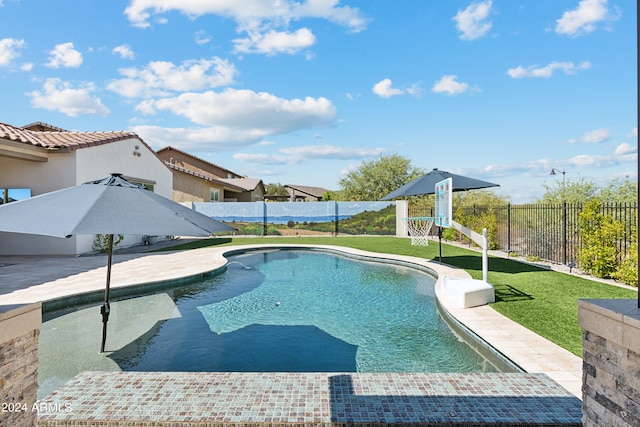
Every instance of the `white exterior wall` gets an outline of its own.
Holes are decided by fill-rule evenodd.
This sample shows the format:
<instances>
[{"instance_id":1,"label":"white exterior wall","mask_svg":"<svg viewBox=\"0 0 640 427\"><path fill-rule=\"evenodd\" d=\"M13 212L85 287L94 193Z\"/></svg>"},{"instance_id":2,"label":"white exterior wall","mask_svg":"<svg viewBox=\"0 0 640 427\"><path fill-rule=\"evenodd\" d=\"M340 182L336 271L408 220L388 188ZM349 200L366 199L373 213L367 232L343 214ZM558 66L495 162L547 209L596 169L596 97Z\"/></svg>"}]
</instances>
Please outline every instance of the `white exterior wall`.
<instances>
[{"instance_id":1,"label":"white exterior wall","mask_svg":"<svg viewBox=\"0 0 640 427\"><path fill-rule=\"evenodd\" d=\"M127 176L155 181L154 193L172 199L172 173L156 155L153 151L136 139L130 139L78 150L76 154L77 179L74 185L107 177L112 173L120 173ZM134 151L139 152L141 156L133 155Z\"/></svg>"},{"instance_id":2,"label":"white exterior wall","mask_svg":"<svg viewBox=\"0 0 640 427\"><path fill-rule=\"evenodd\" d=\"M172 173L154 153L137 139L130 139L102 145L84 148L67 153L49 154L49 162L34 162L0 157L0 187L13 188L31 188L33 196L103 178L115 172L128 176L155 182L154 191L158 194L171 199L172 195ZM79 236L66 239L52 237L7 233L0 233L0 255L75 255L92 251L92 244L95 236ZM141 241L141 236L127 236L120 246L132 245ZM134 150L140 152L140 156L133 156Z\"/></svg>"}]
</instances>

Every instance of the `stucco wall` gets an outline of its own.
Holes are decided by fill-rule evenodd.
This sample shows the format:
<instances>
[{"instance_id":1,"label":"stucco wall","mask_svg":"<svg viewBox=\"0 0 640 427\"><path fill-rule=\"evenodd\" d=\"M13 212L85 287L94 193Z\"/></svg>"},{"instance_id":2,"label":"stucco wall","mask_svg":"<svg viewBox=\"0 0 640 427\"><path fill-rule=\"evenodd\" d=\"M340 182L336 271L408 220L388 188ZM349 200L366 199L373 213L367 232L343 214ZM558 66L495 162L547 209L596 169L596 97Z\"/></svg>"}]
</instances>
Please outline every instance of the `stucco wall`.
<instances>
[{"instance_id":1,"label":"stucco wall","mask_svg":"<svg viewBox=\"0 0 640 427\"><path fill-rule=\"evenodd\" d=\"M115 172L132 177L155 181L154 192L172 200L172 173L151 149L137 139L130 139L102 145L84 148L67 153L50 154L48 162L33 162L0 157L0 181L2 187L19 188L31 188L33 196L103 178ZM92 251L92 244L95 236L75 236L68 239L8 233L0 233L0 255L75 255ZM142 236L128 236L120 245L125 246L140 242Z\"/></svg>"},{"instance_id":2,"label":"stucco wall","mask_svg":"<svg viewBox=\"0 0 640 427\"><path fill-rule=\"evenodd\" d=\"M177 202L208 202L210 197L209 186L200 178L177 171L175 170L173 180L173 200ZM219 191L222 195L222 190Z\"/></svg>"}]
</instances>

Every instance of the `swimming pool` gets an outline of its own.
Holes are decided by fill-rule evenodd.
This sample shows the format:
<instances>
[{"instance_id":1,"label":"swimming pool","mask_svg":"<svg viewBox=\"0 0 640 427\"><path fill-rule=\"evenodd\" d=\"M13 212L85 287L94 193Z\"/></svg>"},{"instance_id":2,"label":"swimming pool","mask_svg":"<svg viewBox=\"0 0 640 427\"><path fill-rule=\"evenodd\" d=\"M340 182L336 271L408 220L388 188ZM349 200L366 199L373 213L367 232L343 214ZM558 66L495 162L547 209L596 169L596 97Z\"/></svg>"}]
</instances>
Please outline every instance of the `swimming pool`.
<instances>
[{"instance_id":1,"label":"swimming pool","mask_svg":"<svg viewBox=\"0 0 640 427\"><path fill-rule=\"evenodd\" d=\"M40 354L40 394L44 395L79 372L89 370L175 371L400 372L494 372L498 369L456 336L439 315L435 302L433 275L405 265L366 261L323 251L287 250L246 251L229 256L226 272L196 282L164 289L153 294L124 299L113 303L106 354L97 353L101 324L95 307L80 307L65 311L46 314L41 331Z\"/></svg>"}]
</instances>

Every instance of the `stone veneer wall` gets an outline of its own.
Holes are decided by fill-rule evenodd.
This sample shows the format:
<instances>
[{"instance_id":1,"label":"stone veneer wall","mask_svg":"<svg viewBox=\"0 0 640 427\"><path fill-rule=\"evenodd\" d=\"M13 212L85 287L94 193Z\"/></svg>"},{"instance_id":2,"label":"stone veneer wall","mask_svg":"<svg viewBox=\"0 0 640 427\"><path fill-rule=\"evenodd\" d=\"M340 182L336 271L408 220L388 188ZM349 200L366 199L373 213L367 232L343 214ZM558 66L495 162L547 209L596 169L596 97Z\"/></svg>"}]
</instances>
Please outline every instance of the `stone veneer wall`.
<instances>
[{"instance_id":1,"label":"stone veneer wall","mask_svg":"<svg viewBox=\"0 0 640 427\"><path fill-rule=\"evenodd\" d=\"M613 426L617 427L640 426L640 311L637 300L580 300L579 305L579 324L583 329L583 423L585 427L600 426Z\"/></svg>"},{"instance_id":2,"label":"stone veneer wall","mask_svg":"<svg viewBox=\"0 0 640 427\"><path fill-rule=\"evenodd\" d=\"M0 406L0 426L23 427L30 427L36 425L37 410L33 410L37 397L38 381L37 377L38 361L38 342L42 317L40 303L26 305L0 306Z\"/></svg>"}]
</instances>

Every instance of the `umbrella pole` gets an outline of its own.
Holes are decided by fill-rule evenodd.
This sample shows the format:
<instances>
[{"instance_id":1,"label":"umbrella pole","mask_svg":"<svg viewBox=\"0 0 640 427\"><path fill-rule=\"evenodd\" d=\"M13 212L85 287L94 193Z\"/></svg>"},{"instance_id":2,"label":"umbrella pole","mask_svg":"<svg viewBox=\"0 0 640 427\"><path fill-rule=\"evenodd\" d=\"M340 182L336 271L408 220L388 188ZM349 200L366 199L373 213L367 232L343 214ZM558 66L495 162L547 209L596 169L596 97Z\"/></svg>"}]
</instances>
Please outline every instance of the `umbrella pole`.
<instances>
[{"instance_id":1,"label":"umbrella pole","mask_svg":"<svg viewBox=\"0 0 640 427\"><path fill-rule=\"evenodd\" d=\"M108 255L107 274L105 291L103 304L101 308L101 312L103 325L103 329L101 347L100 353L104 352L106 340L107 328L107 324L110 312L109 297L110 284L111 274L112 258L113 254L113 234L110 234L107 236L108 240Z\"/></svg>"}]
</instances>

